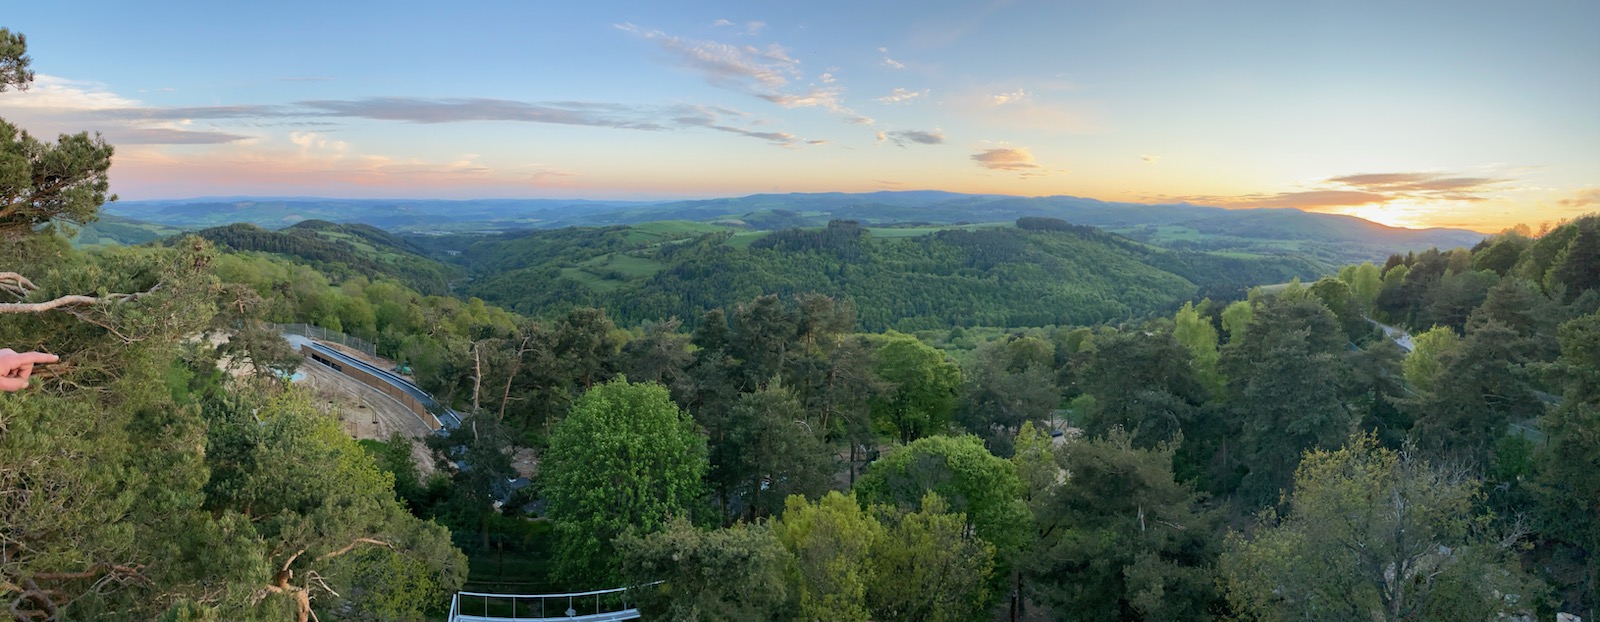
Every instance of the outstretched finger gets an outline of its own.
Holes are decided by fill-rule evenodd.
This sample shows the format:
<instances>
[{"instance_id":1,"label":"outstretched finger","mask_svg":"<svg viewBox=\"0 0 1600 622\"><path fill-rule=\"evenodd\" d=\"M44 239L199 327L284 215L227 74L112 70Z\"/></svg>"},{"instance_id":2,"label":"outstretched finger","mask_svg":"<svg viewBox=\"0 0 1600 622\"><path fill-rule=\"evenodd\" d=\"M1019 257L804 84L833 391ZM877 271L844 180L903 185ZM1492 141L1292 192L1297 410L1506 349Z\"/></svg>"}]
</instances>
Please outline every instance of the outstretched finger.
<instances>
[{"instance_id":1,"label":"outstretched finger","mask_svg":"<svg viewBox=\"0 0 1600 622\"><path fill-rule=\"evenodd\" d=\"M33 364L48 364L58 362L59 358L57 355L39 352L28 352L20 355L22 362Z\"/></svg>"}]
</instances>

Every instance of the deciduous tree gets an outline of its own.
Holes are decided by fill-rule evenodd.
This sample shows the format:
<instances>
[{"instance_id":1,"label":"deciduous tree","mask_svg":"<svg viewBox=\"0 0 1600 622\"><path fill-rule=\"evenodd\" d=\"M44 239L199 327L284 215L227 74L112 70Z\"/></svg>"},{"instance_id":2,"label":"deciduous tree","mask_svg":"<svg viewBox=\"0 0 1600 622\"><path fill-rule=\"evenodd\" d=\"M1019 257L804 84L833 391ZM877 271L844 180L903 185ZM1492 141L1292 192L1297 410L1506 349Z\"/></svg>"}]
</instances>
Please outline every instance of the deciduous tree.
<instances>
[{"instance_id":1,"label":"deciduous tree","mask_svg":"<svg viewBox=\"0 0 1600 622\"><path fill-rule=\"evenodd\" d=\"M1478 482L1459 474L1436 469L1408 454L1380 448L1370 436L1356 436L1341 450L1309 452L1297 471L1288 513L1281 518L1268 511L1251 539L1234 538L1222 562L1223 585L1232 608L1245 620L1481 620L1526 613L1540 588L1523 576L1501 540L1484 537L1474 506L1479 494Z\"/></svg>"},{"instance_id":2,"label":"deciduous tree","mask_svg":"<svg viewBox=\"0 0 1600 622\"><path fill-rule=\"evenodd\" d=\"M702 476L706 468L706 447L691 418L679 410L664 387L654 384L634 384L620 378L594 387L574 404L569 416L553 428L540 470L541 493L549 502L549 514L560 537L558 566L561 576L579 585L610 584L620 579L611 541L624 533L648 534L661 529L672 516L686 516L703 491Z\"/></svg>"}]
</instances>

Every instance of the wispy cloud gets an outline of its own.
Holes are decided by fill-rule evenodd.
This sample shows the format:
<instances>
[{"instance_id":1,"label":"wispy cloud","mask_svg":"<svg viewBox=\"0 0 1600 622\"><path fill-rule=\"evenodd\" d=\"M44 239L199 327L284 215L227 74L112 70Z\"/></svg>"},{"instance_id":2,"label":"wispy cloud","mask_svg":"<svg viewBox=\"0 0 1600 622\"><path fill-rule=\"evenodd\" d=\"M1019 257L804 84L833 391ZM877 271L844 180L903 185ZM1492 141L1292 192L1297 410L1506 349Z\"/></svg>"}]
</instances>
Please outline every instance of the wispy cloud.
<instances>
[{"instance_id":1,"label":"wispy cloud","mask_svg":"<svg viewBox=\"0 0 1600 622\"><path fill-rule=\"evenodd\" d=\"M903 148L909 144L937 145L945 143L945 136L941 130L937 129L931 131L909 130L881 131L876 134L879 142L887 141Z\"/></svg>"},{"instance_id":2,"label":"wispy cloud","mask_svg":"<svg viewBox=\"0 0 1600 622\"><path fill-rule=\"evenodd\" d=\"M1200 195L1162 198L1160 199L1237 208L1259 207L1316 210L1400 203L1415 205L1444 202L1480 202L1490 200L1492 194L1506 189L1511 180L1497 177L1466 176L1428 172L1402 172L1398 173L1368 173L1336 176L1317 181L1310 189L1271 193L1260 193L1237 195Z\"/></svg>"},{"instance_id":3,"label":"wispy cloud","mask_svg":"<svg viewBox=\"0 0 1600 622\"><path fill-rule=\"evenodd\" d=\"M886 47L879 47L878 51L883 54L883 64L886 66L897 70L906 68L904 64L895 60L890 56Z\"/></svg>"},{"instance_id":4,"label":"wispy cloud","mask_svg":"<svg viewBox=\"0 0 1600 622\"><path fill-rule=\"evenodd\" d=\"M279 81L292 82L321 82L334 80L333 76L293 76L277 78Z\"/></svg>"},{"instance_id":5,"label":"wispy cloud","mask_svg":"<svg viewBox=\"0 0 1600 622\"><path fill-rule=\"evenodd\" d=\"M1011 171L1032 171L1041 168L1036 164L1034 155L1026 148L992 148L970 156L981 167L992 170Z\"/></svg>"},{"instance_id":6,"label":"wispy cloud","mask_svg":"<svg viewBox=\"0 0 1600 622\"><path fill-rule=\"evenodd\" d=\"M1140 156L1140 160L1144 162L1153 164L1158 162L1160 160L1160 156L1156 155L1150 155L1146 154Z\"/></svg>"},{"instance_id":7,"label":"wispy cloud","mask_svg":"<svg viewBox=\"0 0 1600 622\"><path fill-rule=\"evenodd\" d=\"M264 105L233 105L229 106L177 107L164 108L135 106L131 107L99 109L99 117L135 121L178 121L201 120L256 119L282 117L303 116L305 111L286 106Z\"/></svg>"},{"instance_id":8,"label":"wispy cloud","mask_svg":"<svg viewBox=\"0 0 1600 622\"><path fill-rule=\"evenodd\" d=\"M280 105L237 104L233 105L160 107L142 105L139 101L118 95L99 85L46 76L39 86L25 93L9 92L0 97L0 111L36 130L74 131L87 127L101 131L115 143L145 145L189 145L230 143L252 139L253 130L269 126L326 126L331 120L356 119L422 124L477 122L510 122L582 126L647 131L669 131L704 128L765 141L788 147L805 141L787 132L750 129L761 121L751 119L745 113L721 107L685 105L651 106L579 101L533 102L485 98L374 97L355 99L309 100ZM824 97L811 104L842 108ZM211 127L196 127L202 121Z\"/></svg>"},{"instance_id":9,"label":"wispy cloud","mask_svg":"<svg viewBox=\"0 0 1600 622\"><path fill-rule=\"evenodd\" d=\"M752 46L738 46L717 42L686 39L657 30L648 30L630 23L615 25L618 29L655 43L679 65L700 73L707 81L716 86L766 90L784 87L797 72L798 61L790 57L782 47L774 44L763 49Z\"/></svg>"},{"instance_id":10,"label":"wispy cloud","mask_svg":"<svg viewBox=\"0 0 1600 622\"><path fill-rule=\"evenodd\" d=\"M1486 200L1484 193L1495 189L1510 180L1496 178L1456 176L1434 173L1407 172L1401 173L1358 174L1335 177L1326 180L1327 184L1352 188L1360 191L1387 195L1391 198L1404 198L1461 201L1479 201Z\"/></svg>"},{"instance_id":11,"label":"wispy cloud","mask_svg":"<svg viewBox=\"0 0 1600 622\"><path fill-rule=\"evenodd\" d=\"M217 131L196 131L168 128L113 128L104 132L106 139L114 144L143 145L178 145L221 144L248 140L253 137Z\"/></svg>"},{"instance_id":12,"label":"wispy cloud","mask_svg":"<svg viewBox=\"0 0 1600 622\"><path fill-rule=\"evenodd\" d=\"M526 192L532 189L573 186L578 172L531 162L483 163L475 153L421 158L365 153L353 146L319 133L295 131L284 135L267 135L248 148L220 147L199 158L169 151L138 146L118 150L118 190L126 196L164 197L232 192L247 194L282 194L284 188L291 187L329 196L457 196L465 189L488 196Z\"/></svg>"},{"instance_id":13,"label":"wispy cloud","mask_svg":"<svg viewBox=\"0 0 1600 622\"><path fill-rule=\"evenodd\" d=\"M717 28L731 28L736 30L737 34L748 36L754 36L759 34L766 25L763 21L749 21L739 24L726 19L717 19L712 23L712 27Z\"/></svg>"},{"instance_id":14,"label":"wispy cloud","mask_svg":"<svg viewBox=\"0 0 1600 622\"><path fill-rule=\"evenodd\" d=\"M1022 103L1030 98L1029 92L1019 89L1018 90L993 94L988 96L989 103L995 106L1002 106L1010 104Z\"/></svg>"},{"instance_id":15,"label":"wispy cloud","mask_svg":"<svg viewBox=\"0 0 1600 622\"><path fill-rule=\"evenodd\" d=\"M1600 187L1592 187L1580 190L1571 197L1566 199L1562 199L1558 201L1561 205L1566 207L1581 208L1593 206L1600 206Z\"/></svg>"},{"instance_id":16,"label":"wispy cloud","mask_svg":"<svg viewBox=\"0 0 1600 622\"><path fill-rule=\"evenodd\" d=\"M843 89L833 85L836 79L829 73L824 73L819 79L823 86L812 85L798 93L788 89L792 79L798 79L800 62L792 57L782 45L771 44L763 48L749 45L735 45L713 41L693 40L626 23L614 25L618 29L657 44L675 64L699 73L711 85L745 93L786 108L819 107L842 116L847 123L872 124L874 120L845 106L842 100Z\"/></svg>"},{"instance_id":17,"label":"wispy cloud","mask_svg":"<svg viewBox=\"0 0 1600 622\"><path fill-rule=\"evenodd\" d=\"M616 104L587 102L560 102L534 103L511 100L479 98L458 98L438 99L407 97L375 97L353 100L307 100L297 104L329 116L348 117L427 124L479 121L509 121L605 127L654 131L668 128L659 121L659 111Z\"/></svg>"},{"instance_id":18,"label":"wispy cloud","mask_svg":"<svg viewBox=\"0 0 1600 622\"><path fill-rule=\"evenodd\" d=\"M38 74L28 91L7 91L0 99L6 107L40 109L64 111L100 110L136 106L138 102L112 92L104 85L93 82L72 80L52 75Z\"/></svg>"},{"instance_id":19,"label":"wispy cloud","mask_svg":"<svg viewBox=\"0 0 1600 622\"><path fill-rule=\"evenodd\" d=\"M786 108L798 108L819 107L842 116L847 123L870 125L874 120L851 109L842 103L842 88L831 87L814 87L801 94L759 93L757 97Z\"/></svg>"},{"instance_id":20,"label":"wispy cloud","mask_svg":"<svg viewBox=\"0 0 1600 622\"><path fill-rule=\"evenodd\" d=\"M1037 83L1027 88L976 88L948 93L941 99L944 105L970 119L988 126L1054 133L1086 134L1101 131L1103 124L1091 106L1082 100L1066 99L1064 93L1077 87L1063 83Z\"/></svg>"},{"instance_id":21,"label":"wispy cloud","mask_svg":"<svg viewBox=\"0 0 1600 622\"><path fill-rule=\"evenodd\" d=\"M876 101L887 104L893 104L910 102L925 96L929 93L929 90L914 91L903 88L895 87L889 95L882 97L876 98Z\"/></svg>"},{"instance_id":22,"label":"wispy cloud","mask_svg":"<svg viewBox=\"0 0 1600 622\"><path fill-rule=\"evenodd\" d=\"M783 147L795 147L803 144L816 144L815 141L804 140L788 132L757 131L732 125L726 119L730 118L741 119L745 117L744 113L720 107L706 106L680 106L671 119L674 124L684 127L700 127L713 130L762 140Z\"/></svg>"}]
</instances>

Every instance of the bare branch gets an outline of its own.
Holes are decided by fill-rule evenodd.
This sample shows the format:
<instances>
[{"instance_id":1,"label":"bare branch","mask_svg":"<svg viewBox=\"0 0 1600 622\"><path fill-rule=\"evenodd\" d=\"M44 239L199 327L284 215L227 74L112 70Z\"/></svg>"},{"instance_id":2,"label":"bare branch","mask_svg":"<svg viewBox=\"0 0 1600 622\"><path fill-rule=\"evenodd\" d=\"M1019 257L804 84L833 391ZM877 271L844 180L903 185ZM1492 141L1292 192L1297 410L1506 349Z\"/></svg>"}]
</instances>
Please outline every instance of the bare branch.
<instances>
[{"instance_id":1,"label":"bare branch","mask_svg":"<svg viewBox=\"0 0 1600 622\"><path fill-rule=\"evenodd\" d=\"M393 549L393 545L385 542L369 538L362 537L355 539L348 545L338 550L323 555L317 558L316 561L323 561L349 552L355 548L358 544L368 544L380 546Z\"/></svg>"},{"instance_id":2,"label":"bare branch","mask_svg":"<svg viewBox=\"0 0 1600 622\"><path fill-rule=\"evenodd\" d=\"M15 272L0 272L0 288L19 297L22 297L37 289L35 285L25 277Z\"/></svg>"}]
</instances>

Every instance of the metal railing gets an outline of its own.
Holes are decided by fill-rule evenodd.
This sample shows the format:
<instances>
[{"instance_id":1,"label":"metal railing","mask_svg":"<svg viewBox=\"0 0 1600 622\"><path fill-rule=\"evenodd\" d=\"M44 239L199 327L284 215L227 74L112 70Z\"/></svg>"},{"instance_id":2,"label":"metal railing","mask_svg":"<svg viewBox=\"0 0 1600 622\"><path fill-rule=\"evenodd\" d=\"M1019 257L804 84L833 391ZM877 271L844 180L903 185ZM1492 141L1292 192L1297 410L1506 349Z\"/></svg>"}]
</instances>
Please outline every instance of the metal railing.
<instances>
[{"instance_id":1,"label":"metal railing","mask_svg":"<svg viewBox=\"0 0 1600 622\"><path fill-rule=\"evenodd\" d=\"M641 589L655 587L659 582L642 585L584 592L524 595L471 592L457 592L452 599L449 621L528 620L638 620L637 601L628 593Z\"/></svg>"},{"instance_id":2,"label":"metal railing","mask_svg":"<svg viewBox=\"0 0 1600 622\"><path fill-rule=\"evenodd\" d=\"M370 356L376 356L376 346L370 342L336 331L305 323L295 323L291 324L269 324L270 327L280 333L298 334L317 340L338 343L364 353Z\"/></svg>"}]
</instances>

